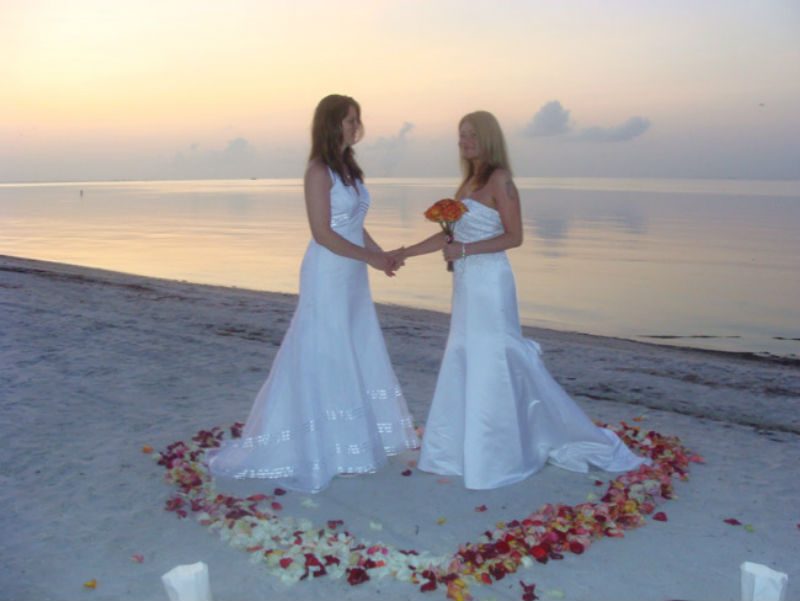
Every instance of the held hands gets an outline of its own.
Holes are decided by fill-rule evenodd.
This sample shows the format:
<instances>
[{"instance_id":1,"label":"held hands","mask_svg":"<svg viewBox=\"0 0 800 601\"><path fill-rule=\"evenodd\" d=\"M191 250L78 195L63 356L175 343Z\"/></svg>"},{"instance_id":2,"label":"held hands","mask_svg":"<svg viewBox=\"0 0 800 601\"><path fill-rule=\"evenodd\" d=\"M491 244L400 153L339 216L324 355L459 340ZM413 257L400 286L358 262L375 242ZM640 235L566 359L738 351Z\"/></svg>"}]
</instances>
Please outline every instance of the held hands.
<instances>
[{"instance_id":1,"label":"held hands","mask_svg":"<svg viewBox=\"0 0 800 601\"><path fill-rule=\"evenodd\" d=\"M397 268L396 266L396 270L405 265L405 261L407 257L406 250L405 246L400 248L392 250L387 253L396 262Z\"/></svg>"},{"instance_id":2,"label":"held hands","mask_svg":"<svg viewBox=\"0 0 800 601\"><path fill-rule=\"evenodd\" d=\"M372 256L368 262L369 265L378 270L383 272L389 277L393 277L398 269L404 265L404 257L395 253L398 251L386 252L379 251L373 253Z\"/></svg>"}]
</instances>

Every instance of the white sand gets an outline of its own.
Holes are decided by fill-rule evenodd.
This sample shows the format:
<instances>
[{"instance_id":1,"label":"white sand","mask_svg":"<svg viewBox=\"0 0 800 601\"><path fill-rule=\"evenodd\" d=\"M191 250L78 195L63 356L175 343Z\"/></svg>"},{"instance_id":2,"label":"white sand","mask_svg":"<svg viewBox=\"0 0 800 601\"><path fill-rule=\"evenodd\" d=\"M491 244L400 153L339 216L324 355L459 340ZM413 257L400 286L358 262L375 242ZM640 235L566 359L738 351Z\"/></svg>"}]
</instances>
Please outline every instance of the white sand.
<instances>
[{"instance_id":1,"label":"white sand","mask_svg":"<svg viewBox=\"0 0 800 601\"><path fill-rule=\"evenodd\" d=\"M145 443L160 449L201 429L245 419L295 307L294 296L180 283L0 256L0 438L2 442L0 600L166 600L159 576L178 564L204 561L210 566L212 590L217 601L319 599L399 599L445 598L441 591L424 595L408 584L384 578L351 588L345 581L322 578L287 587L191 519L180 520L162 509L173 488L163 482L163 470L140 449ZM660 507L670 518L627 533L624 539L599 540L583 555L525 569L489 587L472 587L476 599L520 599L519 579L535 583L542 600L561 590L571 600L739 599L739 563L749 559L789 573L789 599L800 599L800 369L797 363L770 361L530 328L528 334L542 343L550 370L593 418L612 422L644 415L643 426L680 437L689 448L705 457L706 465L693 465L690 480L675 485L679 498ZM595 479L549 467L523 483L494 491L465 491L458 480L446 485L421 472L402 478L406 456L371 477L337 480L315 499L318 509L301 507L302 495L286 494L284 512L324 520L343 518L350 530L368 539L446 554L502 519L522 518L545 502L583 502ZM423 424L447 333L447 315L393 306L379 308L389 350L416 421ZM722 522L732 517L752 526L752 531ZM381 521L384 531L370 530L369 521ZM95 577L97 589L84 589L83 583ZM484 514L473 511L481 503L490 508ZM133 554L143 554L143 564L131 561Z\"/></svg>"}]
</instances>

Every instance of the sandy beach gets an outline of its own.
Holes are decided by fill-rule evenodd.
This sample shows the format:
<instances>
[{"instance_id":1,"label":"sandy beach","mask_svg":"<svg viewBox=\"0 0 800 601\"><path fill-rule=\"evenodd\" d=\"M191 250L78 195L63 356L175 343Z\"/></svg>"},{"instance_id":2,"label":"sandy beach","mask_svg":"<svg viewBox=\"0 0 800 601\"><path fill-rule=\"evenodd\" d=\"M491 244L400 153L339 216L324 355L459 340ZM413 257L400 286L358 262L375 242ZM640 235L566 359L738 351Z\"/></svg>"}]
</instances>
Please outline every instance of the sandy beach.
<instances>
[{"instance_id":1,"label":"sandy beach","mask_svg":"<svg viewBox=\"0 0 800 601\"><path fill-rule=\"evenodd\" d=\"M351 587L344 579L313 578L288 586L190 517L182 520L163 508L174 491L145 445L159 451L175 441L190 439L198 430L244 421L295 310L296 296L154 279L80 267L2 256L0 260L0 431L3 453L1 500L0 601L91 600L165 601L161 575L176 565L202 561L208 564L215 601L314 599L444 599L443 590L423 594L414 586L388 577ZM739 565L744 561L760 562L789 575L788 600L800 597L800 362L670 347L526 327L526 335L541 343L547 367L592 418L612 424L624 421L677 437L705 462L692 465L689 480L675 483L677 497L658 507L668 518L593 544L585 553L527 567L492 585L470 587L474 599L521 599L520 580L535 584L540 599L601 600L739 600ZM340 519L363 539L438 554L449 554L498 522L523 518L546 503L580 503L596 491L595 481L611 479L605 473L575 474L549 466L523 483L492 491L467 491L456 478L447 482L416 470L404 477L411 455L394 458L382 472L361 478L339 479L309 503L306 495L290 493L281 497L282 512L321 524ZM378 306L389 352L417 425L424 424L449 326L448 315L398 306ZM83 587L94 578L97 588Z\"/></svg>"}]
</instances>

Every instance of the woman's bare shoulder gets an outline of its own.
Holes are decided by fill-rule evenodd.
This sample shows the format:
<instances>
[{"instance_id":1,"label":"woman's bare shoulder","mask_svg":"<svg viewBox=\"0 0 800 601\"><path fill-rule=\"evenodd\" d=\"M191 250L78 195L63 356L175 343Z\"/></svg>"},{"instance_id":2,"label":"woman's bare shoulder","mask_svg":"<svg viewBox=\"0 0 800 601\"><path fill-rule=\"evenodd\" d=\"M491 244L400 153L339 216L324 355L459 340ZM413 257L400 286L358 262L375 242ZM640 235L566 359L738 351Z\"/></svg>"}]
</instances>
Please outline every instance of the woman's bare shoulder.
<instances>
[{"instance_id":1,"label":"woman's bare shoulder","mask_svg":"<svg viewBox=\"0 0 800 601\"><path fill-rule=\"evenodd\" d=\"M497 168L492 174L489 180L488 185L496 201L502 201L506 199L514 199L518 198L518 192L511 173L508 169L502 168Z\"/></svg>"},{"instance_id":2,"label":"woman's bare shoulder","mask_svg":"<svg viewBox=\"0 0 800 601\"><path fill-rule=\"evenodd\" d=\"M309 160L306 168L305 177L306 181L327 182L332 184L329 168L319 157Z\"/></svg>"},{"instance_id":3,"label":"woman's bare shoulder","mask_svg":"<svg viewBox=\"0 0 800 601\"><path fill-rule=\"evenodd\" d=\"M499 167L494 170L489 178L488 183L492 186L505 186L509 181L513 181L513 177L511 172L507 169Z\"/></svg>"}]
</instances>

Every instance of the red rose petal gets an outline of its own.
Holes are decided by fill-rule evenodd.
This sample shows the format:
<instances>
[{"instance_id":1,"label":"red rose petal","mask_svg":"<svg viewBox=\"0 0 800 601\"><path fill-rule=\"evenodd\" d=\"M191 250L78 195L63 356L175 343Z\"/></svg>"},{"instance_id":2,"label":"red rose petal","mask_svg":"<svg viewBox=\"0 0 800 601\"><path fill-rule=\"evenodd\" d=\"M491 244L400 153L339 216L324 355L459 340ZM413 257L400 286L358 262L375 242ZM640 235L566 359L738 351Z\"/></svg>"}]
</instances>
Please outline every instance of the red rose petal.
<instances>
[{"instance_id":1,"label":"red rose petal","mask_svg":"<svg viewBox=\"0 0 800 601\"><path fill-rule=\"evenodd\" d=\"M541 563L547 563L549 557L548 550L542 545L537 545L531 549L531 554L535 559Z\"/></svg>"},{"instance_id":2,"label":"red rose petal","mask_svg":"<svg viewBox=\"0 0 800 601\"><path fill-rule=\"evenodd\" d=\"M281 568L285 569L289 567L293 562L293 559L289 557L284 557L279 560L279 564Z\"/></svg>"},{"instance_id":3,"label":"red rose petal","mask_svg":"<svg viewBox=\"0 0 800 601\"><path fill-rule=\"evenodd\" d=\"M738 519L734 518L730 518L723 520L726 523L733 526L738 526L742 524Z\"/></svg>"},{"instance_id":4,"label":"red rose petal","mask_svg":"<svg viewBox=\"0 0 800 601\"><path fill-rule=\"evenodd\" d=\"M281 488L275 488L274 490L274 494L277 496L281 496L286 494L286 490L285 490Z\"/></svg>"},{"instance_id":5,"label":"red rose petal","mask_svg":"<svg viewBox=\"0 0 800 601\"><path fill-rule=\"evenodd\" d=\"M413 473L411 469L407 469L402 472L401 471L401 475L407 477L412 475L412 473Z\"/></svg>"},{"instance_id":6,"label":"red rose petal","mask_svg":"<svg viewBox=\"0 0 800 601\"><path fill-rule=\"evenodd\" d=\"M535 583L528 585L520 580L520 584L523 590L522 601L534 601L539 598L535 593Z\"/></svg>"},{"instance_id":7,"label":"red rose petal","mask_svg":"<svg viewBox=\"0 0 800 601\"><path fill-rule=\"evenodd\" d=\"M435 574L430 570L426 570L422 572L422 577L428 581L420 587L420 591L425 592L436 590L437 586Z\"/></svg>"},{"instance_id":8,"label":"red rose petal","mask_svg":"<svg viewBox=\"0 0 800 601\"><path fill-rule=\"evenodd\" d=\"M571 541L569 547L571 552L575 554L579 555L583 553L585 549L584 545L582 543L575 541Z\"/></svg>"},{"instance_id":9,"label":"red rose petal","mask_svg":"<svg viewBox=\"0 0 800 601\"><path fill-rule=\"evenodd\" d=\"M275 501L271 503L271 508L275 511L281 511L283 508L282 504L276 501Z\"/></svg>"},{"instance_id":10,"label":"red rose petal","mask_svg":"<svg viewBox=\"0 0 800 601\"><path fill-rule=\"evenodd\" d=\"M476 507L475 506L475 511L478 512L483 512L487 511L488 507L484 504Z\"/></svg>"},{"instance_id":11,"label":"red rose petal","mask_svg":"<svg viewBox=\"0 0 800 601\"><path fill-rule=\"evenodd\" d=\"M501 563L495 563L489 567L490 573L495 580L495 581L499 581L503 579L507 572L505 566Z\"/></svg>"},{"instance_id":12,"label":"red rose petal","mask_svg":"<svg viewBox=\"0 0 800 601\"><path fill-rule=\"evenodd\" d=\"M361 568L355 567L347 569L347 580L350 585L354 586L360 584L369 580L370 578L366 571Z\"/></svg>"},{"instance_id":13,"label":"red rose petal","mask_svg":"<svg viewBox=\"0 0 800 601\"><path fill-rule=\"evenodd\" d=\"M658 512L653 515L653 519L657 521L665 522L668 521L667 515L663 512Z\"/></svg>"}]
</instances>

